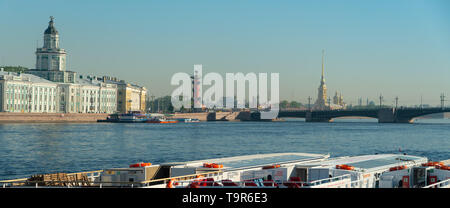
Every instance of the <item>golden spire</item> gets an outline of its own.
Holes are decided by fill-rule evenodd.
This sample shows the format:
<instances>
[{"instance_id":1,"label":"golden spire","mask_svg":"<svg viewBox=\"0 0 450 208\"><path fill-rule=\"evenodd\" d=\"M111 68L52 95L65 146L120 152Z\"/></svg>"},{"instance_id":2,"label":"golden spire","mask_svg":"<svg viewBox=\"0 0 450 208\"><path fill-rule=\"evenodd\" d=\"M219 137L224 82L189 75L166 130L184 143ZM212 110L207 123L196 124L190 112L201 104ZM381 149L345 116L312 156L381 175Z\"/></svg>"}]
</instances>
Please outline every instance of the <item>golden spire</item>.
<instances>
[{"instance_id":1,"label":"golden spire","mask_svg":"<svg viewBox=\"0 0 450 208\"><path fill-rule=\"evenodd\" d=\"M322 79L324 76L324 50L322 50Z\"/></svg>"},{"instance_id":2,"label":"golden spire","mask_svg":"<svg viewBox=\"0 0 450 208\"><path fill-rule=\"evenodd\" d=\"M321 82L324 83L325 83L324 74L324 50L322 50L322 75L321 79L322 77Z\"/></svg>"}]
</instances>

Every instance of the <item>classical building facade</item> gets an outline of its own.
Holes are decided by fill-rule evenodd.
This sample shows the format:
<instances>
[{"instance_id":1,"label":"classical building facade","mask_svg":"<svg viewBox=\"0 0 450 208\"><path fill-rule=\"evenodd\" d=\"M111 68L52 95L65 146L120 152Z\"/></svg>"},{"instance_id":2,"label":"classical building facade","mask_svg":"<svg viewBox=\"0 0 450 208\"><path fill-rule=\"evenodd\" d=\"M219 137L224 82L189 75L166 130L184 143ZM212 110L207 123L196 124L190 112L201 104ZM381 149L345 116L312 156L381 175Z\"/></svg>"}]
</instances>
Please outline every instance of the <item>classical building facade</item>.
<instances>
[{"instance_id":1,"label":"classical building facade","mask_svg":"<svg viewBox=\"0 0 450 208\"><path fill-rule=\"evenodd\" d=\"M0 71L0 112L48 112L52 113L59 112L58 91L58 84L30 74L22 74Z\"/></svg>"},{"instance_id":2,"label":"classical building facade","mask_svg":"<svg viewBox=\"0 0 450 208\"><path fill-rule=\"evenodd\" d=\"M117 78L104 76L102 80L106 83L111 83L117 85L117 111L121 113L125 113L129 111L138 111L145 112L147 111L146 107L146 103L147 89L143 87L129 83L127 83L123 80L118 80Z\"/></svg>"},{"instance_id":3,"label":"classical building facade","mask_svg":"<svg viewBox=\"0 0 450 208\"><path fill-rule=\"evenodd\" d=\"M59 83L59 89L60 107L59 111L69 113L115 113L117 110L117 85L108 83L101 82L94 77L88 77L84 79L80 76L74 84L70 83Z\"/></svg>"},{"instance_id":4,"label":"classical building facade","mask_svg":"<svg viewBox=\"0 0 450 208\"><path fill-rule=\"evenodd\" d=\"M61 83L53 82L31 74L21 74L10 72L0 72L0 112L29 112L68 113L113 113L117 112L117 85L113 84L105 83L96 80L84 79L78 79L76 83Z\"/></svg>"}]
</instances>

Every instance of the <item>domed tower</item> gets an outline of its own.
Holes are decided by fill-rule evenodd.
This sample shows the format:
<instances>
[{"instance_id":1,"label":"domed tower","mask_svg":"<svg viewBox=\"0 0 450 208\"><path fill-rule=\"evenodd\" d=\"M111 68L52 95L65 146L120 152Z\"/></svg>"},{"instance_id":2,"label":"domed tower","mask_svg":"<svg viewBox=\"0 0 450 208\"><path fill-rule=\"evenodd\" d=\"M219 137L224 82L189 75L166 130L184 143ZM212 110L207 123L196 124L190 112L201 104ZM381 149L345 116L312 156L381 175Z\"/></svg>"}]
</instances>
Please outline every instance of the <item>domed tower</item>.
<instances>
[{"instance_id":1,"label":"domed tower","mask_svg":"<svg viewBox=\"0 0 450 208\"><path fill-rule=\"evenodd\" d=\"M66 53L64 49L59 48L59 36L58 32L54 26L54 19L52 15L50 18L49 24L47 28L44 33L44 44L42 48L37 48L36 53L36 59L37 57L36 66L36 70L47 71L66 71Z\"/></svg>"},{"instance_id":2,"label":"domed tower","mask_svg":"<svg viewBox=\"0 0 450 208\"><path fill-rule=\"evenodd\" d=\"M54 26L54 20L53 16L51 16L48 28L45 30L44 35L44 48L59 48L59 36L58 32Z\"/></svg>"}]
</instances>

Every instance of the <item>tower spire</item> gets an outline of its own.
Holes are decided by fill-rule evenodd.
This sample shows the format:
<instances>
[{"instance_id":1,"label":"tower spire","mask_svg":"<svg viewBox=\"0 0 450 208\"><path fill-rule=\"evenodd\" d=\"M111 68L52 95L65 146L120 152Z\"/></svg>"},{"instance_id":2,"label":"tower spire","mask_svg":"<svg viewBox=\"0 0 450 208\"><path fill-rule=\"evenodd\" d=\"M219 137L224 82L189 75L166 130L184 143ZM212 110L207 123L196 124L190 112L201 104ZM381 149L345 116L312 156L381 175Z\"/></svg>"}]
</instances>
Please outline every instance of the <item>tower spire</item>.
<instances>
[{"instance_id":1,"label":"tower spire","mask_svg":"<svg viewBox=\"0 0 450 208\"><path fill-rule=\"evenodd\" d=\"M327 109L329 105L327 107L327 90L324 77L324 50L322 50L322 75L319 88L318 89L318 97L315 104L315 109Z\"/></svg>"},{"instance_id":2,"label":"tower spire","mask_svg":"<svg viewBox=\"0 0 450 208\"><path fill-rule=\"evenodd\" d=\"M322 50L322 80L324 77L324 50Z\"/></svg>"}]
</instances>

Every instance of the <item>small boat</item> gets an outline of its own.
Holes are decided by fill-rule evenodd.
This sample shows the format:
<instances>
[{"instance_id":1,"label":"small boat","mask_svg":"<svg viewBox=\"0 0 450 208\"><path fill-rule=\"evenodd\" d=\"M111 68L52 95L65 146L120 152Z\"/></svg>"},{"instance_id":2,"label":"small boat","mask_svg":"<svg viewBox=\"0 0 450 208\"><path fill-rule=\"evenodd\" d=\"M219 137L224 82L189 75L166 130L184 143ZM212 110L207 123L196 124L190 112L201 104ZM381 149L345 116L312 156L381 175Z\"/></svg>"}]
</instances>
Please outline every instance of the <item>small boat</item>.
<instances>
[{"instance_id":1,"label":"small boat","mask_svg":"<svg viewBox=\"0 0 450 208\"><path fill-rule=\"evenodd\" d=\"M195 123L200 122L200 120L195 118L188 118L190 119L186 119L185 122L188 123Z\"/></svg>"},{"instance_id":2,"label":"small boat","mask_svg":"<svg viewBox=\"0 0 450 208\"><path fill-rule=\"evenodd\" d=\"M153 117L151 118L146 120L145 123L178 123L178 121L176 120L169 120L164 117Z\"/></svg>"},{"instance_id":3,"label":"small boat","mask_svg":"<svg viewBox=\"0 0 450 208\"><path fill-rule=\"evenodd\" d=\"M177 120L178 122L187 123L196 123L200 122L200 120L195 118L176 118L178 119L174 119Z\"/></svg>"}]
</instances>

